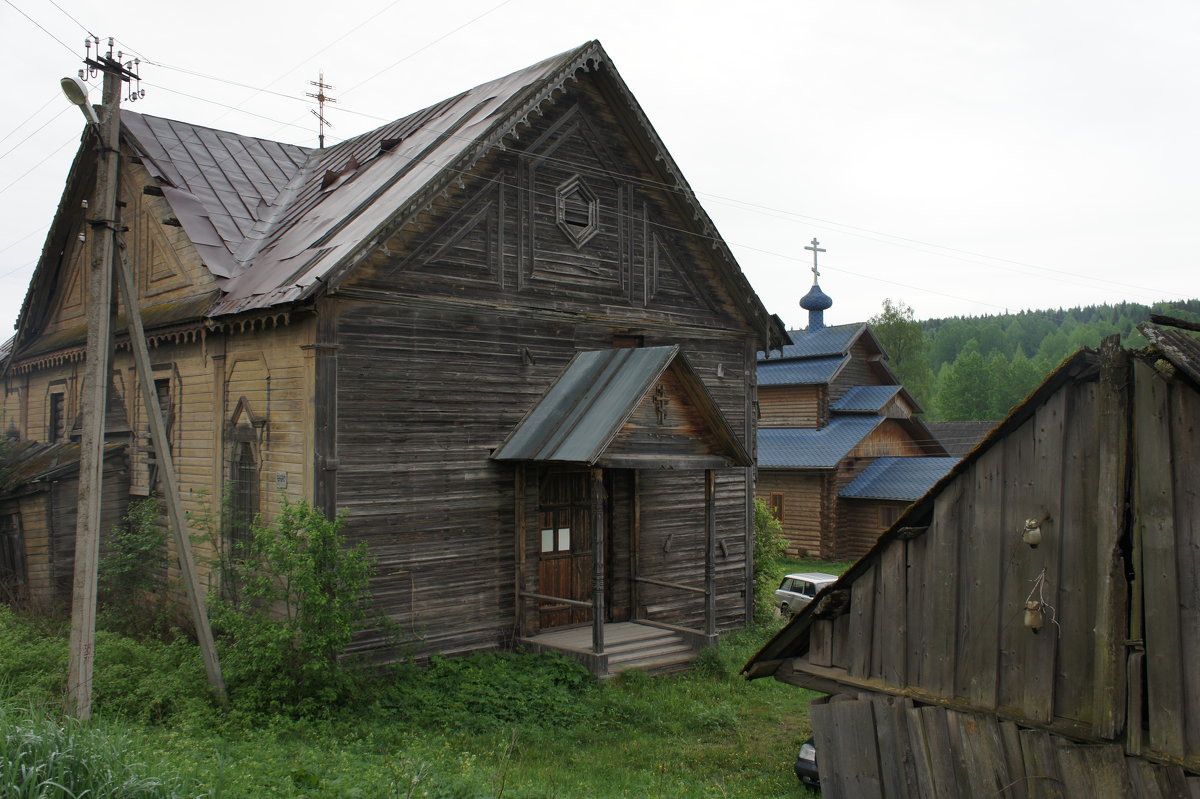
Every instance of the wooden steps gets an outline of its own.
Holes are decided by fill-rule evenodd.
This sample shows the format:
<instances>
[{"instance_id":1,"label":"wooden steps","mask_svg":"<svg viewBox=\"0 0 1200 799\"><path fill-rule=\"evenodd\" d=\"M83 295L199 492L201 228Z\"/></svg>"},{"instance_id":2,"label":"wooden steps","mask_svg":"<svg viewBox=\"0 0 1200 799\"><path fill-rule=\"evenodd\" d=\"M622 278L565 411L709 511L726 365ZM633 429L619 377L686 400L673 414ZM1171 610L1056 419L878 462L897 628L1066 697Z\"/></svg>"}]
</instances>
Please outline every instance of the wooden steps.
<instances>
[{"instance_id":1,"label":"wooden steps","mask_svg":"<svg viewBox=\"0 0 1200 799\"><path fill-rule=\"evenodd\" d=\"M696 654L696 650L685 634L645 624L624 622L605 624L605 669L598 676L605 677L636 669L656 674L687 670ZM577 627L569 629L550 631L522 640L523 644L540 651L559 651L585 661L595 671L600 668L591 652L591 627Z\"/></svg>"}]
</instances>

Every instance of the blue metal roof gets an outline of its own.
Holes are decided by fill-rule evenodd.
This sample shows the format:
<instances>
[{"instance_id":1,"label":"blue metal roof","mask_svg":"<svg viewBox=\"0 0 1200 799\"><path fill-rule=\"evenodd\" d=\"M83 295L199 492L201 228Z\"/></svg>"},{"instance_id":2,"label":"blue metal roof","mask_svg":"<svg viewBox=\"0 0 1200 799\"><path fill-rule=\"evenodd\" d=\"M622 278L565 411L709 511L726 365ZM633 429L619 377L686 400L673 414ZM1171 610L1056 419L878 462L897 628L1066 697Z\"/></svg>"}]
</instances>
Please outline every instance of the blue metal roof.
<instances>
[{"instance_id":1,"label":"blue metal roof","mask_svg":"<svg viewBox=\"0 0 1200 799\"><path fill-rule=\"evenodd\" d=\"M875 460L847 486L838 495L847 498L853 498L914 501L925 495L960 459L949 457L883 457Z\"/></svg>"},{"instance_id":2,"label":"blue metal roof","mask_svg":"<svg viewBox=\"0 0 1200 799\"><path fill-rule=\"evenodd\" d=\"M757 435L758 449L758 464L760 468L834 468L858 444L884 421L884 416L873 415L869 416L847 416L835 417L825 428L760 428Z\"/></svg>"},{"instance_id":3,"label":"blue metal roof","mask_svg":"<svg viewBox=\"0 0 1200 799\"><path fill-rule=\"evenodd\" d=\"M852 323L822 328L816 331L787 331L794 344L782 347L782 354L777 354L781 350L772 350L770 359L762 352L757 353L760 365L782 359L827 357L846 354L857 338L866 327L865 323Z\"/></svg>"},{"instance_id":4,"label":"blue metal roof","mask_svg":"<svg viewBox=\"0 0 1200 799\"><path fill-rule=\"evenodd\" d=\"M856 386L851 388L831 406L831 411L852 413L859 412L878 413L903 389L898 385L879 385L877 386Z\"/></svg>"},{"instance_id":5,"label":"blue metal roof","mask_svg":"<svg viewBox=\"0 0 1200 799\"><path fill-rule=\"evenodd\" d=\"M835 357L815 358L807 360L795 360L787 361L781 360L759 361L757 365L757 385L821 384L830 382L850 360L850 355L840 355Z\"/></svg>"}]
</instances>

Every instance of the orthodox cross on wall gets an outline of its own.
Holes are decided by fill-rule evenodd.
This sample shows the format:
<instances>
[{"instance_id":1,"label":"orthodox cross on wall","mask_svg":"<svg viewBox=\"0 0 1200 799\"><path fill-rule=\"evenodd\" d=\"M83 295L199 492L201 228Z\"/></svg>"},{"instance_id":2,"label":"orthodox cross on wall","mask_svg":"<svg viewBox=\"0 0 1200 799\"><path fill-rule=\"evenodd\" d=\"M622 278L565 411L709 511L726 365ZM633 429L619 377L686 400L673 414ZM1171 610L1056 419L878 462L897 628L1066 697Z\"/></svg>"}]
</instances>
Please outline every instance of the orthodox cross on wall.
<instances>
[{"instance_id":1,"label":"orthodox cross on wall","mask_svg":"<svg viewBox=\"0 0 1200 799\"><path fill-rule=\"evenodd\" d=\"M659 384L652 396L652 400L654 405L657 418L657 422L660 426L665 424L666 409L670 402L667 393L665 385Z\"/></svg>"},{"instance_id":2,"label":"orthodox cross on wall","mask_svg":"<svg viewBox=\"0 0 1200 799\"><path fill-rule=\"evenodd\" d=\"M813 252L813 264L812 271L814 275L813 285L817 285L819 276L818 263L818 253L824 252L828 251L824 248L820 248L818 240L814 238L811 243L811 246L807 246L803 249Z\"/></svg>"}]
</instances>

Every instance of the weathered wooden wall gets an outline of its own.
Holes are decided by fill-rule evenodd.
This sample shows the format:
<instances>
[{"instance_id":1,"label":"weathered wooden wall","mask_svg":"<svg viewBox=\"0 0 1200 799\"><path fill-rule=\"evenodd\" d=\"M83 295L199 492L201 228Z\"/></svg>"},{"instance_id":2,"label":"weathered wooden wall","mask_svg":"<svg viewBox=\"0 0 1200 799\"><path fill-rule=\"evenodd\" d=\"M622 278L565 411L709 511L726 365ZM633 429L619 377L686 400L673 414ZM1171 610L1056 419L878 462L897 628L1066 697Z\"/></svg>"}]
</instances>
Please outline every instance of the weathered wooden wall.
<instances>
[{"instance_id":1,"label":"weathered wooden wall","mask_svg":"<svg viewBox=\"0 0 1200 799\"><path fill-rule=\"evenodd\" d=\"M851 585L847 614L815 619L809 631L809 654L787 668L824 680L966 707L1086 740L1117 742L1128 752L1200 769L1200 671L1195 667L1200 626L1200 582L1196 578L1200 540L1195 490L1200 393L1181 380L1171 380L1135 359L1131 370L1106 366L1101 378L1068 380L1038 403L1029 417L983 451L934 498L928 530L912 538L894 537L875 551ZM1041 602L1045 624L1037 634L1024 625L1026 602ZM1027 519L1039 522L1043 540L1035 549L1021 540Z\"/></svg>"},{"instance_id":2,"label":"weathered wooden wall","mask_svg":"<svg viewBox=\"0 0 1200 799\"><path fill-rule=\"evenodd\" d=\"M821 403L825 390L824 386L810 385L760 386L758 390L759 414L759 427L801 427L814 428L828 421L822 419Z\"/></svg>"},{"instance_id":3,"label":"weathered wooden wall","mask_svg":"<svg viewBox=\"0 0 1200 799\"><path fill-rule=\"evenodd\" d=\"M419 221L397 231L318 310L337 319L336 386L318 386L318 403L337 398L336 499L352 538L367 541L380 563L374 587L379 606L413 639L418 652L460 652L503 644L514 635L514 466L489 461L489 455L544 393L577 350L605 349L637 336L645 346L679 344L743 443L753 442L753 340L750 326L731 303L708 249L676 231L687 227L672 196L651 189L634 177L646 174L647 164L613 117L598 86L588 77L504 152L487 158L455 194L436 203ZM640 481L642 575L701 586L703 582L703 472L643 472ZM744 623L747 605L748 502L751 491L746 469L721 474L718 487L718 608L722 627ZM562 187L577 185L580 180L598 203L595 234L578 243L556 222L556 198ZM703 617L699 595L677 596L644 586L640 596L661 620L688 623ZM386 645L379 636L366 635L356 645L365 650ZM536 535L528 535L526 556L534 559ZM530 479L526 499L536 496L536 479ZM526 524L536 526L536 513L526 512Z\"/></svg>"},{"instance_id":4,"label":"weathered wooden wall","mask_svg":"<svg viewBox=\"0 0 1200 799\"><path fill-rule=\"evenodd\" d=\"M863 693L859 698L839 697L832 701L816 700L811 710L822 781L821 794L828 799L956 799L960 797L1012 797L1022 799L1191 799L1200 794L1200 776L1186 774L1179 765L1163 765L1127 755L1115 744L1085 745L1042 730L1025 728L990 715L961 712L933 706L916 706L909 700Z\"/></svg>"},{"instance_id":5,"label":"weathered wooden wall","mask_svg":"<svg viewBox=\"0 0 1200 799\"><path fill-rule=\"evenodd\" d=\"M784 496L784 509L782 521L782 533L788 544L788 555L794 557L818 557L823 545L822 523L825 504L824 493L828 478L824 473L769 469L758 471L756 495L766 501L773 492Z\"/></svg>"}]
</instances>

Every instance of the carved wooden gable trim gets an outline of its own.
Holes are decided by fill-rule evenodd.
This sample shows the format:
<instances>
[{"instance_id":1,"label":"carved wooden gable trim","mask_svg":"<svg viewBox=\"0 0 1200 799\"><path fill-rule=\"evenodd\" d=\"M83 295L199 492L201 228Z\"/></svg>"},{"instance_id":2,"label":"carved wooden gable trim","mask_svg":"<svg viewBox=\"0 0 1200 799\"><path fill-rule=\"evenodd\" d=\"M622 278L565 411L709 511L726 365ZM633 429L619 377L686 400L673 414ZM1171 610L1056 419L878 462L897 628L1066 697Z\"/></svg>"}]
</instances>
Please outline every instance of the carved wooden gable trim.
<instances>
[{"instance_id":1,"label":"carved wooden gable trim","mask_svg":"<svg viewBox=\"0 0 1200 799\"><path fill-rule=\"evenodd\" d=\"M410 256L388 271L409 271L413 278L458 284L469 283L503 288L505 284L505 251L504 230L507 211L505 180L489 181L436 229Z\"/></svg>"},{"instance_id":2,"label":"carved wooden gable trim","mask_svg":"<svg viewBox=\"0 0 1200 799\"><path fill-rule=\"evenodd\" d=\"M578 104L567 109L522 155L520 178L520 281L529 284L552 283L562 288L606 293L611 296L630 296L628 237L628 190L617 177L624 173L596 126Z\"/></svg>"}]
</instances>

